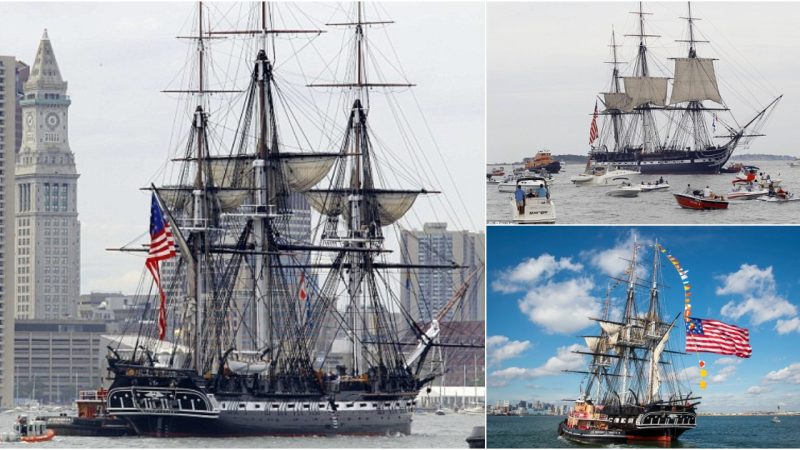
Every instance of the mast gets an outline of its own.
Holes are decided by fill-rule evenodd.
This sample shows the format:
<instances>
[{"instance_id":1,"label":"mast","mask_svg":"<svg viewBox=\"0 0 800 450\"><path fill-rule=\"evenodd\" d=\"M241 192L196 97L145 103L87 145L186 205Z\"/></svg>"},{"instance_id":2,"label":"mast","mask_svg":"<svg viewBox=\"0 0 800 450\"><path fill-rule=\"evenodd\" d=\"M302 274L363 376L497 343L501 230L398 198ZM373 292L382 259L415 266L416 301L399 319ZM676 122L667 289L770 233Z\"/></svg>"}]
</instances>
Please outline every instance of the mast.
<instances>
[{"instance_id":1,"label":"mast","mask_svg":"<svg viewBox=\"0 0 800 450\"><path fill-rule=\"evenodd\" d=\"M612 93L618 94L622 91L620 86L619 63L617 53L617 48L620 46L616 44L615 32L612 25L612 36L611 40L612 56L613 58L610 64L612 64ZM614 152L622 146L620 140L620 134L622 127L622 118L619 110L615 110L611 112L611 117L614 139Z\"/></svg>"},{"instance_id":2,"label":"mast","mask_svg":"<svg viewBox=\"0 0 800 450\"><path fill-rule=\"evenodd\" d=\"M631 322L635 315L635 307L636 263L638 251L638 245L636 239L634 239L632 257L630 262L626 302L623 321L625 324L621 330L622 333L621 340L625 341L629 341L632 333ZM627 380L628 376L628 366L630 355L634 350L630 347L625 346L623 349L621 362L622 366L622 388L618 395L624 405L628 386Z\"/></svg>"},{"instance_id":3,"label":"mast","mask_svg":"<svg viewBox=\"0 0 800 450\"><path fill-rule=\"evenodd\" d=\"M646 37L661 37L658 35L646 34L645 29L645 16L653 13L644 12L643 7L643 3L639 1L639 7L638 11L630 13L638 16L639 28L639 34L625 35L639 38L639 42L636 61L634 68L634 76L642 79L642 82L647 82L650 76L650 72L647 59L648 50L646 42ZM633 104L634 112L634 118L638 117L640 120L642 143L644 152L651 152L655 150L655 146L660 142L656 125L649 102L639 105ZM626 94L632 95L629 88L626 85Z\"/></svg>"}]
</instances>

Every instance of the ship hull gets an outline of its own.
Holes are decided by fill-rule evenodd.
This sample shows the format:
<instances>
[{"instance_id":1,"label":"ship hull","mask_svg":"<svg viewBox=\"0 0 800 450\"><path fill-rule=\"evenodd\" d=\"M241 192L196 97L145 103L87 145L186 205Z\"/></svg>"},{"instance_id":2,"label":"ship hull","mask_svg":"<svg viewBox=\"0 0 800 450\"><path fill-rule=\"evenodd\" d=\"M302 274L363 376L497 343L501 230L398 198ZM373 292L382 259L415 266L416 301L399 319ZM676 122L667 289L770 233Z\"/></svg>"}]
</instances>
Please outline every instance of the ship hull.
<instances>
[{"instance_id":1,"label":"ship hull","mask_svg":"<svg viewBox=\"0 0 800 450\"><path fill-rule=\"evenodd\" d=\"M628 152L595 152L591 153L591 159L595 164L602 165L610 164L623 169L636 170L643 174L718 174L733 152L733 146L722 146L716 148L700 151L661 151L649 153L644 153L640 151Z\"/></svg>"},{"instance_id":2,"label":"ship hull","mask_svg":"<svg viewBox=\"0 0 800 450\"><path fill-rule=\"evenodd\" d=\"M82 436L105 437L115 437L120 436L135 435L134 431L125 420L119 419L97 418L93 419L73 418L71 422L67 423L52 423L48 422L48 428L54 431L57 436Z\"/></svg>"},{"instance_id":3,"label":"ship hull","mask_svg":"<svg viewBox=\"0 0 800 450\"><path fill-rule=\"evenodd\" d=\"M565 438L576 442L588 444L596 444L601 443L612 444L634 442L639 441L662 442L670 442L678 439L684 432L694 427L669 426L651 427L642 427L635 425L623 428L611 428L605 431L595 430L582 430L568 427L566 419L559 424L559 434Z\"/></svg>"}]
</instances>

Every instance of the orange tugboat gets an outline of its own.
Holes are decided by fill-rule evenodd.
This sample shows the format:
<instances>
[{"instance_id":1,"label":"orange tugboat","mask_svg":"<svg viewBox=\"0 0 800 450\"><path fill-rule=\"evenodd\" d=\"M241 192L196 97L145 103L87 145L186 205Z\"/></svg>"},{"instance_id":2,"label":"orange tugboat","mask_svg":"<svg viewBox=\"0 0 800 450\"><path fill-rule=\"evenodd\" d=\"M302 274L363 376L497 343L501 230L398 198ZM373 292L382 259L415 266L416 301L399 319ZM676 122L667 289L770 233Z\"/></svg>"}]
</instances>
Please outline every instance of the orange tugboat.
<instances>
[{"instance_id":1,"label":"orange tugboat","mask_svg":"<svg viewBox=\"0 0 800 450\"><path fill-rule=\"evenodd\" d=\"M561 169L561 162L553 159L551 151L546 150L538 151L533 158L526 158L522 161L525 163L525 169L529 171L538 172L544 169L546 171L553 174L558 173Z\"/></svg>"}]
</instances>

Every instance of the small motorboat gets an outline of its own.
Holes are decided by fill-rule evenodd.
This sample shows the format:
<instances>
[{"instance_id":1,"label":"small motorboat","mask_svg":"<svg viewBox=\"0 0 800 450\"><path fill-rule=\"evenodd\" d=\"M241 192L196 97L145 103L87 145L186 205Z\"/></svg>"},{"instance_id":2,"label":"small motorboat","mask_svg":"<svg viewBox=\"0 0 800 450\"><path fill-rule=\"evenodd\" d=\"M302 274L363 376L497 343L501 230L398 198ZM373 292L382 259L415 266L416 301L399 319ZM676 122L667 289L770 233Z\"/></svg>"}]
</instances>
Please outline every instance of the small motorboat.
<instances>
[{"instance_id":1,"label":"small motorboat","mask_svg":"<svg viewBox=\"0 0 800 450\"><path fill-rule=\"evenodd\" d=\"M661 180L657 180L659 181L644 183L644 182L639 186L642 193L658 191L663 190L667 190L671 187L668 182Z\"/></svg>"},{"instance_id":2,"label":"small motorboat","mask_svg":"<svg viewBox=\"0 0 800 450\"><path fill-rule=\"evenodd\" d=\"M550 195L550 190L546 178L535 176L531 177L522 177L516 180L516 184L523 188L525 195L524 201L522 206L518 207L515 195L511 200L510 204L512 216L514 223L523 224L554 224L556 220L555 206ZM545 192L545 196L536 196L543 186Z\"/></svg>"},{"instance_id":3,"label":"small motorboat","mask_svg":"<svg viewBox=\"0 0 800 450\"><path fill-rule=\"evenodd\" d=\"M795 197L794 194L787 193L784 195L763 195L757 198L758 200L767 202L780 203L784 203L789 202L796 201L800 200L800 197Z\"/></svg>"},{"instance_id":4,"label":"small motorboat","mask_svg":"<svg viewBox=\"0 0 800 450\"><path fill-rule=\"evenodd\" d=\"M632 186L628 181L623 181L618 187L608 191L606 193L607 196L620 197L637 197L642 190L640 186Z\"/></svg>"},{"instance_id":5,"label":"small motorboat","mask_svg":"<svg viewBox=\"0 0 800 450\"><path fill-rule=\"evenodd\" d=\"M446 414L444 410L441 408L437 408L437 410L435 412L436 415L444 415Z\"/></svg>"},{"instance_id":6,"label":"small motorboat","mask_svg":"<svg viewBox=\"0 0 800 450\"><path fill-rule=\"evenodd\" d=\"M775 416L771 419L772 423L781 423L781 421L779 417Z\"/></svg>"},{"instance_id":7,"label":"small motorboat","mask_svg":"<svg viewBox=\"0 0 800 450\"><path fill-rule=\"evenodd\" d=\"M469 436L466 438L469 448L485 448L485 426L474 426Z\"/></svg>"},{"instance_id":8,"label":"small motorboat","mask_svg":"<svg viewBox=\"0 0 800 450\"><path fill-rule=\"evenodd\" d=\"M35 419L31 420L25 415L18 417L12 432L3 432L0 436L1 440L7 442L23 442L32 443L48 441L52 440L55 435L54 431L48 429L44 420Z\"/></svg>"},{"instance_id":9,"label":"small motorboat","mask_svg":"<svg viewBox=\"0 0 800 450\"><path fill-rule=\"evenodd\" d=\"M595 166L594 168L588 169L583 173L571 177L570 180L574 185L587 186L606 186L615 184L616 180L632 175L638 175L639 172L631 170L612 168L614 167L608 168L604 166Z\"/></svg>"},{"instance_id":10,"label":"small motorboat","mask_svg":"<svg viewBox=\"0 0 800 450\"><path fill-rule=\"evenodd\" d=\"M745 185L741 185L737 186L730 192L725 196L730 200L748 200L755 199L768 194L769 190L760 187L753 184L749 184Z\"/></svg>"},{"instance_id":11,"label":"small motorboat","mask_svg":"<svg viewBox=\"0 0 800 450\"><path fill-rule=\"evenodd\" d=\"M512 193L516 191L517 181L518 178L521 178L525 176L520 177L508 176L498 185L498 191L501 192ZM538 189L542 182L538 182L530 180L527 180L520 184L525 191L528 192L528 189Z\"/></svg>"},{"instance_id":12,"label":"small motorboat","mask_svg":"<svg viewBox=\"0 0 800 450\"><path fill-rule=\"evenodd\" d=\"M728 202L721 196L707 198L698 194L699 190L691 193L672 193L678 203L682 208L699 210L728 209Z\"/></svg>"}]
</instances>

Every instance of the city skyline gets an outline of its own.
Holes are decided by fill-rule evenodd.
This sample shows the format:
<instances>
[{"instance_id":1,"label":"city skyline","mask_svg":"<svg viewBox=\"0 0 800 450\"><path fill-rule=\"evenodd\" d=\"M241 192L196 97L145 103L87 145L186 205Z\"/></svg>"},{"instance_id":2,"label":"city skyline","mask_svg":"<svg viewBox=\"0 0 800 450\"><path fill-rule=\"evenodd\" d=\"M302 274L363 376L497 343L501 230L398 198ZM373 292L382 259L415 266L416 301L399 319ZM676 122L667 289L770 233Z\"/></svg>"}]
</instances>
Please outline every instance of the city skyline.
<instances>
[{"instance_id":1,"label":"city skyline","mask_svg":"<svg viewBox=\"0 0 800 450\"><path fill-rule=\"evenodd\" d=\"M721 412L773 410L780 404L784 410L800 410L800 361L785 352L796 340L799 331L798 300L792 294L800 282L790 265L800 248L792 240L794 229L790 227L573 227L531 231L502 227L488 232L487 339L488 404L501 400L536 398L553 403L578 396L582 377L561 370L586 370L586 357L571 352L585 350L580 335L593 333L595 327L588 316L597 317L601 310L609 277L624 275L634 234L642 244L652 244L655 238L689 271L693 297L693 316L720 320L750 329L753 357L745 359L706 353L692 354L681 358L685 366L675 368L690 382L691 390L702 396L699 412ZM662 282L669 287L661 293L668 314L679 314L683 306L679 276L662 256ZM651 250L644 250L637 274L648 277L652 255ZM624 292L616 288L611 295L612 317L619 314ZM699 387L699 360L707 364L708 388L702 391ZM682 332L674 332L671 342L674 349L683 349ZM519 246L521 240L533 242L533 246ZM727 237L718 239L723 231Z\"/></svg>"},{"instance_id":2,"label":"city skyline","mask_svg":"<svg viewBox=\"0 0 800 450\"><path fill-rule=\"evenodd\" d=\"M188 115L177 106L176 96L159 93L165 89L185 89L192 79L179 76L191 54L193 44L174 37L192 33L195 4L113 4L93 3L47 4L0 4L9 25L0 30L0 54L13 56L30 64L43 29L47 28L74 103L70 109L70 139L80 171L78 208L82 226L81 254L82 258L81 292L102 291L133 293L142 274L143 258L105 251L142 238L147 232L149 196L138 188L167 180L170 173L167 163L181 146L189 123ZM448 221L458 229L477 229L484 221L482 208L463 208L464 199L480 195L481 186L461 183L456 189L453 174L466 172L477 179L483 160L483 91L484 71L472 68L474 61L483 61L483 6L478 4L420 4L411 9L400 4L370 4L366 14L396 21L391 27L376 27L376 37L392 42L382 59L394 52L402 67L392 66L400 76L419 86L403 101L426 115L428 121L416 121L417 147L432 154L412 159L403 154L405 138L385 125L395 119L376 90L371 118L377 137L391 144L391 152L383 163L398 166L405 159L427 160L428 167L415 184L444 192L448 200L420 199L408 226L420 228L425 221ZM288 79L300 87L326 74L327 57L340 51L342 31L328 28L323 24L346 17L347 11L331 4L283 5L285 21L328 31L310 43L307 39L295 47L309 63L302 74L288 58L294 49L284 41L278 41L279 70L285 67ZM317 137L322 151L329 151L346 119L344 112L334 108L330 116L332 135ZM456 18L441 37L431 41L429 31L444 13ZM210 4L210 15L242 14L232 6ZM400 175L388 174L390 181L408 180L409 168L405 167ZM247 77L241 69L235 79L224 80L231 88ZM322 104L328 101L331 91L312 94Z\"/></svg>"}]
</instances>

